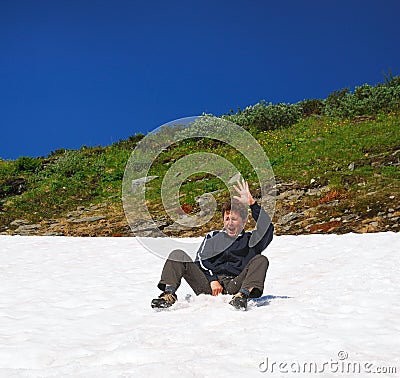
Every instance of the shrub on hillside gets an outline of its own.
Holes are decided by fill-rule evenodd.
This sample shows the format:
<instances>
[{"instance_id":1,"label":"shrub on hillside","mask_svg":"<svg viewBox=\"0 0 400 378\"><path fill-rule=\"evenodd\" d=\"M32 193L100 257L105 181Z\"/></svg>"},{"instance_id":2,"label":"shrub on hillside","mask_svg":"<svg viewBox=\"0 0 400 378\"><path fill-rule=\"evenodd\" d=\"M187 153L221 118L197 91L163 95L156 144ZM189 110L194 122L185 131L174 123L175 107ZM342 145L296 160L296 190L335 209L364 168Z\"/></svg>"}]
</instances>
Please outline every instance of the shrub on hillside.
<instances>
[{"instance_id":1,"label":"shrub on hillside","mask_svg":"<svg viewBox=\"0 0 400 378\"><path fill-rule=\"evenodd\" d=\"M302 112L301 106L297 104L288 104L282 103L278 104L266 103L264 100L254 105L246 107L243 111L238 112L237 114L224 116L224 118L241 126L248 129L253 128L259 131L272 130L285 126L289 126L297 122L301 116Z\"/></svg>"},{"instance_id":2,"label":"shrub on hillside","mask_svg":"<svg viewBox=\"0 0 400 378\"><path fill-rule=\"evenodd\" d=\"M136 147L137 143L142 140L145 136L144 134L140 133L136 133L136 134L129 136L128 139L124 140L120 140L117 142L113 143L113 147L114 146L122 148L132 148Z\"/></svg>"},{"instance_id":3,"label":"shrub on hillside","mask_svg":"<svg viewBox=\"0 0 400 378\"><path fill-rule=\"evenodd\" d=\"M84 172L90 163L89 159L85 156L83 151L73 150L66 150L63 154L58 157L53 163L48 165L45 170L45 175L49 175L56 174L66 177L70 177L79 172Z\"/></svg>"},{"instance_id":4,"label":"shrub on hillside","mask_svg":"<svg viewBox=\"0 0 400 378\"><path fill-rule=\"evenodd\" d=\"M303 117L307 117L313 115L321 115L324 109L325 104L324 100L318 99L307 99L302 101L298 102L299 107L300 105L301 112Z\"/></svg>"},{"instance_id":5,"label":"shrub on hillside","mask_svg":"<svg viewBox=\"0 0 400 378\"><path fill-rule=\"evenodd\" d=\"M340 111L343 107L344 102L345 104L346 98L350 92L350 88L345 88L340 90L336 90L330 94L328 96L325 102L325 104L324 113L329 116L338 116Z\"/></svg>"},{"instance_id":6,"label":"shrub on hillside","mask_svg":"<svg viewBox=\"0 0 400 378\"><path fill-rule=\"evenodd\" d=\"M28 172L36 172L39 168L41 165L41 161L38 159L30 157L24 156L23 157L19 157L15 162L15 168L17 173Z\"/></svg>"},{"instance_id":7,"label":"shrub on hillside","mask_svg":"<svg viewBox=\"0 0 400 378\"><path fill-rule=\"evenodd\" d=\"M235 114L228 114L221 117L248 129L252 129L258 131L273 130L280 127L290 126L298 121L300 117L305 117L323 114L331 117L346 118L351 118L359 116L400 111L400 76L391 76L385 78L385 83L373 86L366 84L356 87L353 93L347 88L336 90L327 96L326 100L316 99L307 99L294 104L287 104L283 103L277 104L267 103L263 101L239 111Z\"/></svg>"},{"instance_id":8,"label":"shrub on hillside","mask_svg":"<svg viewBox=\"0 0 400 378\"><path fill-rule=\"evenodd\" d=\"M386 113L400 110L400 76L393 77L384 84L380 84L373 86L366 84L356 87L352 94L348 88L339 91L335 91L329 95L325 103L324 113L329 116L344 118L352 118L356 116L371 115L381 113Z\"/></svg>"}]
</instances>

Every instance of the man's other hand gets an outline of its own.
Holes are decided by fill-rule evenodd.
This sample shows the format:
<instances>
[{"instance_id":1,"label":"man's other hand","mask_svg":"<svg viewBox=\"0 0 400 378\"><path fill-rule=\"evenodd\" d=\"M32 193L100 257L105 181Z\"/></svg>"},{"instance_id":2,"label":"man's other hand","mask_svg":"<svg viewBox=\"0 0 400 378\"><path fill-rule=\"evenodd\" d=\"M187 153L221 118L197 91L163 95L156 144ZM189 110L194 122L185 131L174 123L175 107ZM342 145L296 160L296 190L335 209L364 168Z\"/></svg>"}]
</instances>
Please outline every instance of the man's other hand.
<instances>
[{"instance_id":1,"label":"man's other hand","mask_svg":"<svg viewBox=\"0 0 400 378\"><path fill-rule=\"evenodd\" d=\"M223 289L223 288L219 282L220 281L212 281L211 280L210 285L212 291L212 295L215 296L216 296L222 293Z\"/></svg>"}]
</instances>

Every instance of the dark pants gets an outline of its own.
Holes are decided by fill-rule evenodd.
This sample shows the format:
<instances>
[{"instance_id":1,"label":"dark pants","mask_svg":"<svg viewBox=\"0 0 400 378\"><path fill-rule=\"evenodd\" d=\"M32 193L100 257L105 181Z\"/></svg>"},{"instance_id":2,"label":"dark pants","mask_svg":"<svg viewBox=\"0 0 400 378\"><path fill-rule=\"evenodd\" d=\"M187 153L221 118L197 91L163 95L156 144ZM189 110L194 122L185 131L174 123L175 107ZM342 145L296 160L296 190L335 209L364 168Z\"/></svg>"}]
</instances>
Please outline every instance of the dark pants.
<instances>
[{"instance_id":1,"label":"dark pants","mask_svg":"<svg viewBox=\"0 0 400 378\"><path fill-rule=\"evenodd\" d=\"M166 284L173 286L176 290L180 285L183 277L197 295L202 294L212 294L210 284L204 273L201 270L183 250L174 250L169 256L165 263L158 286L160 290L164 291ZM269 265L268 259L263 255L257 255L251 259L243 271L237 277L229 276L218 276L218 280L224 289L222 294L236 294L242 288L253 288L249 297L259 297L262 295L266 273Z\"/></svg>"}]
</instances>

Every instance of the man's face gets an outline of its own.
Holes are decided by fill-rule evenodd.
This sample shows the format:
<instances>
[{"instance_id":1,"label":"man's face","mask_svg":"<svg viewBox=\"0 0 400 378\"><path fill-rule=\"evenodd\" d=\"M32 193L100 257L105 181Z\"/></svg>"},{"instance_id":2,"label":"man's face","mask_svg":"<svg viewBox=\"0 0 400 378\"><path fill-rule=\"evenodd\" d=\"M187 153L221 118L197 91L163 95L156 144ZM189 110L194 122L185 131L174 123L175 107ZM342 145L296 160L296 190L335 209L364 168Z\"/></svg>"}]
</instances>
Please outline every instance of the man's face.
<instances>
[{"instance_id":1,"label":"man's face","mask_svg":"<svg viewBox=\"0 0 400 378\"><path fill-rule=\"evenodd\" d=\"M231 211L227 210L224 214L223 223L227 234L231 237L235 237L240 234L240 233L243 229L247 220L248 219L242 219L237 211Z\"/></svg>"}]
</instances>

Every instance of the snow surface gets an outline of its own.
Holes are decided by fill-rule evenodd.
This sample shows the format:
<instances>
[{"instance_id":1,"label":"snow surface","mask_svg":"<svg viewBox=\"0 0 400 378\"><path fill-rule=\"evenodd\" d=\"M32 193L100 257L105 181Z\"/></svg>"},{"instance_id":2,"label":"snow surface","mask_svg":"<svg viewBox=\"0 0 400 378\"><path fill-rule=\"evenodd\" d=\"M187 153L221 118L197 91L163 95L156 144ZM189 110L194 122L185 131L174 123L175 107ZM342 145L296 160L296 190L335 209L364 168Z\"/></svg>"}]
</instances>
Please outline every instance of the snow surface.
<instances>
[{"instance_id":1,"label":"snow surface","mask_svg":"<svg viewBox=\"0 0 400 378\"><path fill-rule=\"evenodd\" d=\"M230 296L193 296L190 302L185 301L185 294L193 293L185 282L178 291L179 301L169 310L158 312L150 308L150 301L160 293L156 287L164 261L146 250L136 238L0 237L0 377L220 377L301 376L372 376L363 370L349 375L324 363L355 362L364 365L369 363L370 369L395 367L398 374L384 373L377 376L400 376L400 257L400 233L292 236L276 236L265 253L270 261L263 298L251 305L248 311L234 311L228 303ZM320 373L295 374L293 363L303 364L308 361L318 364ZM274 369L263 373L267 366L275 362Z\"/></svg>"}]
</instances>

